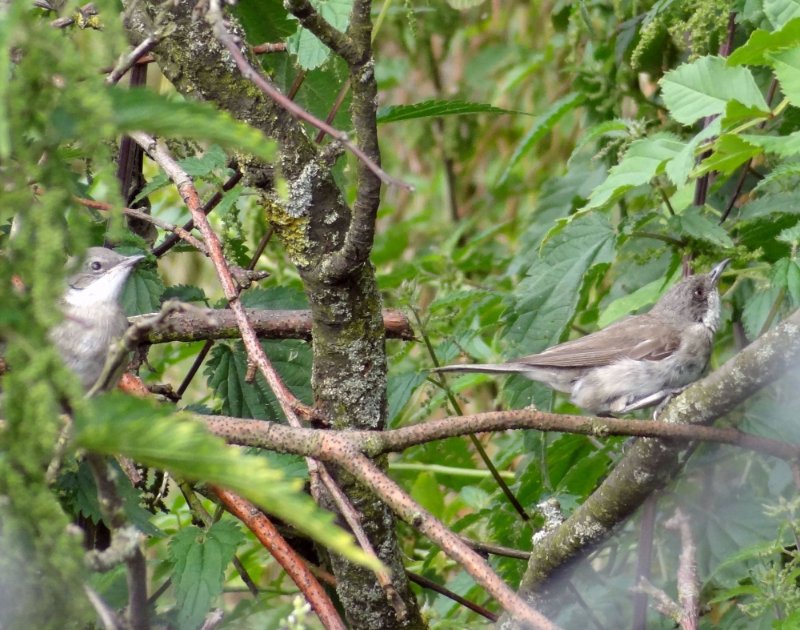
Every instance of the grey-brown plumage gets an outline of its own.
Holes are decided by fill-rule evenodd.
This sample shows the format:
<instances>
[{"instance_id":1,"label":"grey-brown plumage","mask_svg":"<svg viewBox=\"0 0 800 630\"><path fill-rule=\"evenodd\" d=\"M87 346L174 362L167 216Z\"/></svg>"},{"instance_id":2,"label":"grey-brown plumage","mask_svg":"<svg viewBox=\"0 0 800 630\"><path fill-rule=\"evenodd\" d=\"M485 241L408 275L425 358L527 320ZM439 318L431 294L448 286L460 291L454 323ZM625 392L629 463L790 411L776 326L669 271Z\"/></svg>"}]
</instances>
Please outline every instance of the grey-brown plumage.
<instances>
[{"instance_id":1,"label":"grey-brown plumage","mask_svg":"<svg viewBox=\"0 0 800 630\"><path fill-rule=\"evenodd\" d=\"M93 247L87 250L83 263L79 271L69 279L62 303L65 319L50 332L50 338L59 351L65 364L78 375L84 388L90 390L102 373L111 344L122 337L128 325L128 321L118 301L131 270L143 256L123 256L107 248Z\"/></svg>"},{"instance_id":2,"label":"grey-brown plumage","mask_svg":"<svg viewBox=\"0 0 800 630\"><path fill-rule=\"evenodd\" d=\"M655 405L699 378L705 369L711 354L713 339L719 324L720 302L717 286L721 273L730 261L724 260L707 274L692 276L673 286L646 314L630 316L592 334L554 346L540 353L500 364L449 365L435 371L518 373L558 391L569 393L574 404L595 414L623 413Z\"/></svg>"}]
</instances>

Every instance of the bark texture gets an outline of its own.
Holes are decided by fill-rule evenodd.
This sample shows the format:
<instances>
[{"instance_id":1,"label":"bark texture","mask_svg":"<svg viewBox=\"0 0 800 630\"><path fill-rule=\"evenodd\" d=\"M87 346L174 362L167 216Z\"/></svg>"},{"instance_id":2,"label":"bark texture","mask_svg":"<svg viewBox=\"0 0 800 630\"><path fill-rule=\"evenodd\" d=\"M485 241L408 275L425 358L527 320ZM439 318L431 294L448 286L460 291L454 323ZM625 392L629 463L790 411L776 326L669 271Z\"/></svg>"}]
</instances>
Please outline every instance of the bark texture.
<instances>
[{"instance_id":1,"label":"bark texture","mask_svg":"<svg viewBox=\"0 0 800 630\"><path fill-rule=\"evenodd\" d=\"M384 423L386 364L381 303L373 268L367 259L372 233L368 222L354 221L354 215L374 213L380 187L359 167L359 194L354 212L345 204L331 174L329 160L319 153L299 122L265 96L239 72L226 49L216 39L206 21L192 12L196 3L185 0L174 2L145 1L127 3L130 38L136 43L169 21L173 31L152 51L164 73L182 95L211 102L279 142L279 163L273 166L238 156L247 184L262 191L266 213L290 257L302 275L311 308L314 351L313 385L316 403L336 428L381 429ZM400 620L371 572L339 558L332 558L332 567L337 579L337 589L351 627L380 629L425 627L404 572L395 534L395 520L388 509L349 477L333 471L342 487L363 518L363 526L381 560L391 569L395 586L407 609L406 617ZM361 38L363 56L353 74L362 80L353 101L362 105L353 115L357 133L370 112L362 108L366 98L375 93L371 54ZM278 200L271 186L276 172L288 182L289 200ZM377 153L377 144L367 141L361 149ZM232 20L229 28L244 38ZM365 129L364 135L369 138L375 129ZM362 3L368 15L369 3Z\"/></svg>"}]
</instances>

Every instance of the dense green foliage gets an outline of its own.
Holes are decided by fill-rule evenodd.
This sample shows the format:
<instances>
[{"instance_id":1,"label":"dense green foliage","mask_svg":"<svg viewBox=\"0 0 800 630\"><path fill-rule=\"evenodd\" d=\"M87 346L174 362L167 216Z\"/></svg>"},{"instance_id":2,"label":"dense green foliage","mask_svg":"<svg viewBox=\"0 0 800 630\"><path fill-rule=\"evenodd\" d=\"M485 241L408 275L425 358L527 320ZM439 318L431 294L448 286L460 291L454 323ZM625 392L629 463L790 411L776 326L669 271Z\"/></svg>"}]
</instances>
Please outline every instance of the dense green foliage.
<instances>
[{"instance_id":1,"label":"dense green foliage","mask_svg":"<svg viewBox=\"0 0 800 630\"><path fill-rule=\"evenodd\" d=\"M702 272L726 256L734 261L723 279L723 322L711 368L719 365L800 305L800 269L797 262L800 155L800 7L790 0L581 3L391 3L375 3L375 68L380 90L379 129L384 169L417 187L415 192L385 189L372 256L385 304L407 312L422 343L390 341L387 426L394 428L453 413L445 392L426 375L435 362L491 362L535 352L648 307L688 267ZM55 618L94 619L81 591L84 579L114 608L126 603L124 570L89 576L68 523L78 515L97 522L100 514L91 477L71 451L55 493L45 481L65 407L77 412L77 446L102 453L123 454L186 479L228 484L329 546L348 546L299 489L308 474L300 458L267 453L241 455L176 420L171 410L115 395L87 403L46 342L46 331L57 319L65 256L104 241L146 252L151 244L129 230L120 214L86 210L72 202L73 195L122 204L114 174L113 143L125 131L142 130L165 137L207 196L230 176L229 156L272 157L274 144L259 132L210 107L176 97L165 82L143 94L106 87L103 72L128 48L116 2L96 2L103 29L53 28L53 13L18 2L0 5L0 333L11 370L2 376L0 451L0 609L10 622L46 628ZM793 628L799 620L796 487L788 464L745 451L700 445L689 457L684 473L657 502L652 582L674 597L680 540L660 524L680 507L690 515L697 545L705 628ZM509 504L466 439L453 439L410 448L391 459L390 472L416 500L459 534L525 550L544 521L535 506L555 498L566 515L586 498L625 451L624 439L519 431L480 438L532 520L524 522ZM173 585L157 602L157 613L181 628L196 627L211 607L225 605L229 627L274 627L293 610L294 585L275 569L259 545L227 516L205 531L197 530L185 500L174 490L162 502L124 485L128 518L148 534L152 593L170 577ZM324 119L347 78L342 62L288 16L280 1L241 0L235 10L251 44L287 41L288 52L262 56L262 66L285 94L304 71L296 102ZM584 604L571 600L557 620L569 628L586 623L587 607L604 627L629 626L638 529L633 521L570 577ZM246 382L247 360L240 342L218 342L180 406L249 418L281 419L274 397L262 378ZM209 264L183 246L135 271L123 301L130 314L154 311L168 297L215 304L221 295ZM448 380L465 412L527 406L578 414L567 400L525 379L471 374ZM245 266L269 227L259 197L238 184L210 216L232 262ZM800 443L793 374L727 419L747 431ZM463 570L408 527L400 528L408 568L494 610L498 608ZM271 272L264 286L243 293L246 307L304 308L303 285L278 240L272 239L256 267ZM290 390L312 403L310 345L294 340L263 343ZM152 348L140 374L148 381L180 384L201 343ZM189 216L166 176L147 164L148 195L156 218L180 224ZM418 591L432 627L478 626L482 619L437 593ZM234 553L264 592L252 602L217 596L243 586L229 563ZM349 0L319 0L320 13L340 29L347 24ZM492 556L492 564L509 584L517 585L525 561ZM335 166L344 196L354 198L354 157L346 155ZM346 97L332 124L351 132ZM672 627L672 621L650 612L652 627ZM718 55L730 38L731 56Z\"/></svg>"}]
</instances>

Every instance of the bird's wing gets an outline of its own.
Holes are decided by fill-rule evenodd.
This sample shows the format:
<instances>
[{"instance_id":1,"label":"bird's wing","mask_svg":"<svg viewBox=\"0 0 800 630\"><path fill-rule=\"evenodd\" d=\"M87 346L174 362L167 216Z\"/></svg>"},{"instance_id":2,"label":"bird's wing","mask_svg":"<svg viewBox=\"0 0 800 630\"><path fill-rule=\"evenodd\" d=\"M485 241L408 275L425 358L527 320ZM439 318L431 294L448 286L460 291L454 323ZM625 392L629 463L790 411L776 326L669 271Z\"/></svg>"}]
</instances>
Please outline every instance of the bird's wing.
<instances>
[{"instance_id":1,"label":"bird's wing","mask_svg":"<svg viewBox=\"0 0 800 630\"><path fill-rule=\"evenodd\" d=\"M680 346L680 334L676 328L663 321L658 321L646 316L632 316L601 330L581 338L554 346L541 353L521 358L509 363L526 364L535 367L591 367L605 365L623 358L654 361L667 358Z\"/></svg>"}]
</instances>

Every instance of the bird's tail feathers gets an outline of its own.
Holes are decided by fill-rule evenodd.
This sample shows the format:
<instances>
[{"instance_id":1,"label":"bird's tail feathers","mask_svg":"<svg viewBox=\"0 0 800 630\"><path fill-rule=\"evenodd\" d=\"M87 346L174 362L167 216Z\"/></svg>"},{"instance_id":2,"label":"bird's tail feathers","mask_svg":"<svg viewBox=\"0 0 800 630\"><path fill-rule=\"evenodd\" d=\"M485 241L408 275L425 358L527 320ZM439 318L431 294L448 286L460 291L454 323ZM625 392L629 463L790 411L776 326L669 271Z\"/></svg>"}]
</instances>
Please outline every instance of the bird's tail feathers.
<instances>
[{"instance_id":1,"label":"bird's tail feathers","mask_svg":"<svg viewBox=\"0 0 800 630\"><path fill-rule=\"evenodd\" d=\"M433 372L467 372L490 373L522 373L531 371L531 367L518 363L504 363L502 364L457 364L439 367L431 370Z\"/></svg>"}]
</instances>

